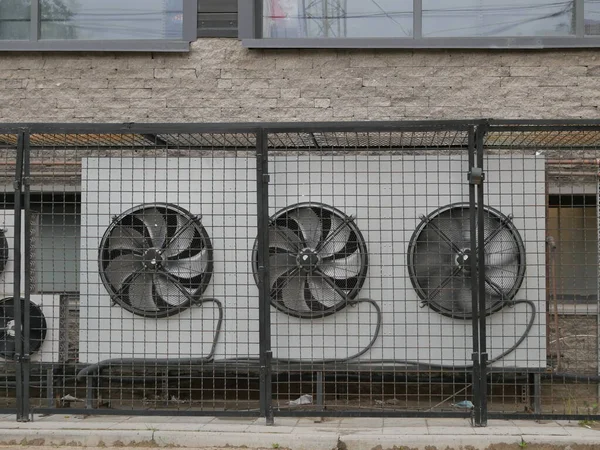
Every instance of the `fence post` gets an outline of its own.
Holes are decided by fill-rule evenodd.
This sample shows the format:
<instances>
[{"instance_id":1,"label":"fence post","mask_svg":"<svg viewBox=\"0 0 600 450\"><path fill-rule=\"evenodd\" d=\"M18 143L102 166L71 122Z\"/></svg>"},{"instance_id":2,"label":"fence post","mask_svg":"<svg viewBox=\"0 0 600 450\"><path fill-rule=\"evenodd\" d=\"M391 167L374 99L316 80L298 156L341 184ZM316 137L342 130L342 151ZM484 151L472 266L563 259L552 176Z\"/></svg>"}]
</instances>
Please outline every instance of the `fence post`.
<instances>
[{"instance_id":1,"label":"fence post","mask_svg":"<svg viewBox=\"0 0 600 450\"><path fill-rule=\"evenodd\" d=\"M485 203L484 192L485 175L484 168L484 140L487 133L488 126L485 124L477 127L476 140L476 158L477 166L481 171L481 179L477 186L477 197L478 213L477 220L478 224L477 243L478 254L477 256L478 268L479 306L479 337L480 359L480 415L478 426L487 426L488 407L487 402L487 367L488 355L487 351L486 304L485 257L485 251L484 247L485 243L484 210Z\"/></svg>"},{"instance_id":2,"label":"fence post","mask_svg":"<svg viewBox=\"0 0 600 450\"><path fill-rule=\"evenodd\" d=\"M25 133L24 137L23 154L23 177L22 181L23 199L24 234L25 238L24 251L24 256L22 260L25 265L23 273L25 278L24 283L23 336L23 413L25 420L29 421L30 411L30 375L31 371L30 350L30 306L31 276L31 239L30 241L31 230L30 179L31 172L30 163L30 137L29 133Z\"/></svg>"},{"instance_id":3,"label":"fence post","mask_svg":"<svg viewBox=\"0 0 600 450\"><path fill-rule=\"evenodd\" d=\"M478 298L479 294L478 283L478 267L476 258L471 258L471 276L473 281L471 286L472 302L472 334L473 346L472 359L473 409L472 413L475 425L480 426L481 408L481 387L479 333L479 303ZM468 138L469 165L468 178L469 188L470 230L470 246L473 250L477 248L477 241L476 237L477 223L476 185L478 174L476 170L476 162L477 128L470 128Z\"/></svg>"},{"instance_id":4,"label":"fence post","mask_svg":"<svg viewBox=\"0 0 600 450\"><path fill-rule=\"evenodd\" d=\"M13 292L15 323L15 331L16 399L17 421L23 422L28 420L24 400L23 352L23 335L22 308L20 287L21 281L21 258L22 252L20 239L22 223L21 219L22 199L23 161L24 154L25 138L26 134L23 131L18 134L15 176L13 183L14 191L14 265L13 269L14 273Z\"/></svg>"},{"instance_id":5,"label":"fence post","mask_svg":"<svg viewBox=\"0 0 600 450\"><path fill-rule=\"evenodd\" d=\"M486 316L485 265L484 243L485 239L484 218L484 183L485 177L483 156L484 138L487 131L487 125L479 124L469 135L469 174L470 230L471 248L476 250L476 255L471 260L472 280L472 297L473 313L472 317L473 337L473 359L474 425L482 427L487 426L487 373Z\"/></svg>"},{"instance_id":6,"label":"fence post","mask_svg":"<svg viewBox=\"0 0 600 450\"><path fill-rule=\"evenodd\" d=\"M259 336L260 342L259 346L260 356L260 405L261 415L265 417L267 425L274 425L273 410L271 403L272 394L271 365L272 356L271 345L270 301L269 258L269 193L268 136L266 131L261 129L257 133L256 151L257 163L257 181L258 249L257 247L259 290Z\"/></svg>"}]
</instances>

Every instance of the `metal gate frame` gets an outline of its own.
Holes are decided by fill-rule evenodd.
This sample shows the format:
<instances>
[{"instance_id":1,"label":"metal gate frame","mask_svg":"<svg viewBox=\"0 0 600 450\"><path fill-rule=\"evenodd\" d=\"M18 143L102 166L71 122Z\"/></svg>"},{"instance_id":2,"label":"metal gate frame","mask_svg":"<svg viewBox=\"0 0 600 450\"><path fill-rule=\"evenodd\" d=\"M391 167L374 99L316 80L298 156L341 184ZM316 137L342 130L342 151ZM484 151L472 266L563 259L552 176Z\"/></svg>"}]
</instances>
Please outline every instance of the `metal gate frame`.
<instances>
[{"instance_id":1,"label":"metal gate frame","mask_svg":"<svg viewBox=\"0 0 600 450\"><path fill-rule=\"evenodd\" d=\"M260 411L201 411L107 410L69 409L69 414L188 415L235 416L263 416L269 424L273 424L275 415L359 417L472 417L475 426L486 426L488 418L567 419L589 419L590 415L574 414L564 415L544 414L488 413L488 356L486 344L486 315L479 312L485 311L484 244L484 209L485 177L484 156L486 135L492 130L528 131L565 129L582 130L600 130L600 124L596 121L496 121L478 120L474 121L376 122L320 123L316 124L49 124L9 124L0 126L0 131L18 133L16 168L14 186L15 235L19 236L23 227L29 232L31 208L30 198L30 136L34 134L55 133L89 133L154 134L158 132L188 133L211 132L241 132L254 134L256 138L256 170L258 235L260 346ZM297 411L286 413L274 413L272 405L272 365L269 280L269 204L270 160L269 135L273 133L294 132L383 132L411 131L425 131L462 130L468 132L469 171L465 175L465 181L469 186L469 202L471 210L478 214L471 214L471 246L478 249L478 258L471 259L471 268L477 280L472 289L473 327L472 377L473 383L473 412L335 411ZM32 413L64 413L64 409L48 408L32 409L29 401L31 364L29 357L29 308L21 309L21 303L16 301L16 348L17 398L16 417L18 421L29 421ZM28 272L30 254L28 241L22 249L18 238L15 243L14 298L30 298L30 283ZM25 263L25 291L20 293L21 266ZM24 213L25 226L22 219Z\"/></svg>"}]
</instances>

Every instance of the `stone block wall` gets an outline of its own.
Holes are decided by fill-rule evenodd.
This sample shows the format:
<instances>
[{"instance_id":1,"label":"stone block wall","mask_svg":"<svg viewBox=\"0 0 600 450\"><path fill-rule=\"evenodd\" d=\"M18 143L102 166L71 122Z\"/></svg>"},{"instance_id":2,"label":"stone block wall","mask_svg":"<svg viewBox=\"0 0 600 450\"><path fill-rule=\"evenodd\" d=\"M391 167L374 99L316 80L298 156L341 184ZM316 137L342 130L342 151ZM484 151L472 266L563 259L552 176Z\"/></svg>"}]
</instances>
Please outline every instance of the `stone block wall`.
<instances>
[{"instance_id":1,"label":"stone block wall","mask_svg":"<svg viewBox=\"0 0 600 450\"><path fill-rule=\"evenodd\" d=\"M0 122L232 122L456 119L487 118L600 118L600 51L591 50L247 50L235 39L198 39L188 54L129 53L0 53Z\"/></svg>"}]
</instances>

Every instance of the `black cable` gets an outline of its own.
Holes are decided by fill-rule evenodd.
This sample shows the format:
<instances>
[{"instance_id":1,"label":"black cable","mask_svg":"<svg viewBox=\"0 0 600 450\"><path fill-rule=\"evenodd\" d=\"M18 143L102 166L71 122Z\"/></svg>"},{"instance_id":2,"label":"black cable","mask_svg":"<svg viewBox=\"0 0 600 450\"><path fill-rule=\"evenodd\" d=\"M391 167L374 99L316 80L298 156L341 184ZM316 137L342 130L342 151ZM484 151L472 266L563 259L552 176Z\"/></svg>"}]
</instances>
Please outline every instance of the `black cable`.
<instances>
[{"instance_id":1,"label":"black cable","mask_svg":"<svg viewBox=\"0 0 600 450\"><path fill-rule=\"evenodd\" d=\"M367 346L356 354L348 357L339 359L335 358L316 360L311 360L311 363L323 363L346 362L358 358L363 355L371 349L379 336L382 324L383 316L380 306L373 300L367 298L363 299L354 300L348 304L368 303L374 306L377 313L377 322L374 334L371 340ZM306 361L295 359L282 359L274 358L273 361L292 364L300 364L306 362Z\"/></svg>"},{"instance_id":2,"label":"black cable","mask_svg":"<svg viewBox=\"0 0 600 450\"><path fill-rule=\"evenodd\" d=\"M515 350L525 339L529 334L535 322L535 320L537 309L532 300L518 300L510 303L511 305L526 304L530 306L532 310L529 321L525 330L516 343L499 355L487 361L489 365L502 359ZM469 369L473 368L473 365L456 366L452 365L433 364L423 363L412 361L386 359L369 361L376 364L383 364L387 363L392 364L403 364L422 369Z\"/></svg>"},{"instance_id":3,"label":"black cable","mask_svg":"<svg viewBox=\"0 0 600 450\"><path fill-rule=\"evenodd\" d=\"M77 381L81 381L88 376L99 373L106 367L116 365L120 366L131 365L145 364L157 366L165 366L186 364L187 365L200 365L213 361L217 345L221 331L224 317L224 309L221 301L215 298L202 298L196 304L202 304L210 302L215 303L218 309L218 317L215 334L213 340L209 354L205 357L197 358L165 358L157 359L135 358L118 358L105 360L91 365L79 371L76 377Z\"/></svg>"},{"instance_id":4,"label":"black cable","mask_svg":"<svg viewBox=\"0 0 600 450\"><path fill-rule=\"evenodd\" d=\"M146 363L162 366L176 364L197 365L210 362L218 363L237 362L256 362L259 358L238 358L214 360L214 356L223 321L223 307L221 302L217 299L210 298L201 300L200 303L213 302L217 304L219 312L217 327L209 355L202 358L170 358L151 360L140 358L121 358L102 361L82 369L77 375L77 380L82 381L85 377L100 371L104 368L111 365L132 365ZM358 353L345 358L335 358L316 360L311 360L310 363L339 363L348 362L363 355L372 349L381 331L383 316L380 305L371 299L357 299L351 304L366 303L372 304L377 313L377 325L372 338L368 345ZM517 349L529 334L535 322L537 308L531 300L518 300L510 303L514 306L518 304L528 304L531 308L531 315L525 331L513 345L499 355L489 360L488 365L498 361ZM390 359L368 360L372 364L403 364L420 369L471 369L474 365L466 365L462 366L422 363L414 361ZM273 362L292 364L302 364L308 361L297 359L285 359L273 358Z\"/></svg>"}]
</instances>

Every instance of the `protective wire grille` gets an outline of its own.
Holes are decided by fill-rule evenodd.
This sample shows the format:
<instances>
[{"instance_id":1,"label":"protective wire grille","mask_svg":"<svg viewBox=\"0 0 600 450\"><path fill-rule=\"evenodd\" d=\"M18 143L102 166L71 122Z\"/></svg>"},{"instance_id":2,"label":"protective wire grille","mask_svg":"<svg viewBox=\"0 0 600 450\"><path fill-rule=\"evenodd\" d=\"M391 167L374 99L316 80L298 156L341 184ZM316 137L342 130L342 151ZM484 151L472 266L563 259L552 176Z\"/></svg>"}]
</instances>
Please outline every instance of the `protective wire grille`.
<instances>
[{"instance_id":1,"label":"protective wire grille","mask_svg":"<svg viewBox=\"0 0 600 450\"><path fill-rule=\"evenodd\" d=\"M9 412L15 412L17 407L16 395L19 388L18 384L19 376L14 359L14 352L18 335L17 320L14 309L10 307L9 303L14 294L15 256L15 240L14 187L13 183L16 175L17 135L0 133L0 142L8 141L12 143L0 149L0 183L2 187L2 193L0 199L0 252L1 256L0 287L0 348L5 351L0 353L0 411Z\"/></svg>"},{"instance_id":2,"label":"protective wire grille","mask_svg":"<svg viewBox=\"0 0 600 450\"><path fill-rule=\"evenodd\" d=\"M472 289L479 282L472 270L471 258L478 258L477 248L471 249L471 232L470 227L471 213L469 204L454 204L442 208L423 218L421 224L411 239L408 250L408 269L411 276L411 281L424 303L440 313L459 319L469 319L473 317L472 300ZM518 231L512 224L512 220L495 209L485 207L483 219L484 237L484 247L485 307L482 312L486 314L494 313L512 301L522 283L525 271L525 248Z\"/></svg>"},{"instance_id":3,"label":"protective wire grille","mask_svg":"<svg viewBox=\"0 0 600 450\"><path fill-rule=\"evenodd\" d=\"M365 242L353 219L337 209L323 204L305 203L292 206L276 213L271 219L269 230L269 267L271 304L276 308L293 316L307 318L322 317L336 312L353 301L364 283L368 265L368 254ZM253 257L255 277L258 281L258 256L255 250Z\"/></svg>"},{"instance_id":4,"label":"protective wire grille","mask_svg":"<svg viewBox=\"0 0 600 450\"><path fill-rule=\"evenodd\" d=\"M0 411L93 412L211 415L286 415L473 416L477 424L498 417L599 418L598 308L598 132L595 124L438 123L295 125L264 126L207 125L81 126L43 126L18 133L0 131L3 227L9 255L0 278L3 299L24 297L36 307L13 322L10 312L0 312L1 327L31 354L31 362L0 357ZM36 336L38 309L44 316L46 332ZM473 364L472 352L481 353L484 368ZM15 203L21 210L21 227L16 226ZM473 299L480 300L480 315L475 315ZM14 280L21 279L17 296Z\"/></svg>"}]
</instances>

